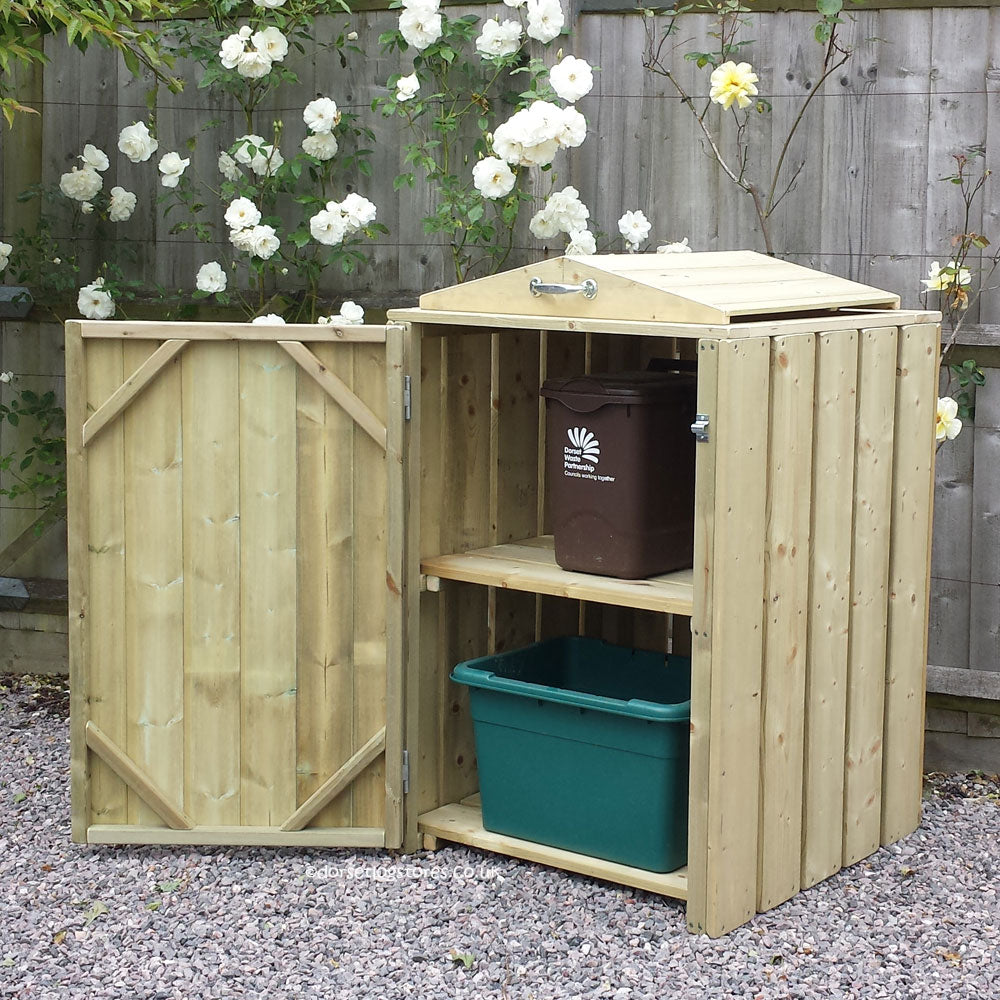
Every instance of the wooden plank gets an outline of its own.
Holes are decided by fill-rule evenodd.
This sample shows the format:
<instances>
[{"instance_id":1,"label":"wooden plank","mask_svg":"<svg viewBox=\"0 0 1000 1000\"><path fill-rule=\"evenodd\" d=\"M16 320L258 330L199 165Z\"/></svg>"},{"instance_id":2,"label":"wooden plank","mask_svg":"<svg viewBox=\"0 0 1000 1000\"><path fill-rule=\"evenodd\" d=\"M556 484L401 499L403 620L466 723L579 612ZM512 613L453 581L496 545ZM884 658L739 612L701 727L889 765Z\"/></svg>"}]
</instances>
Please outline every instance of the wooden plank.
<instances>
[{"instance_id":1,"label":"wooden plank","mask_svg":"<svg viewBox=\"0 0 1000 1000\"><path fill-rule=\"evenodd\" d=\"M83 428L83 442L86 447L103 428L120 415L125 409L188 344L186 340L171 339L166 341L153 352L87 420Z\"/></svg>"},{"instance_id":2,"label":"wooden plank","mask_svg":"<svg viewBox=\"0 0 1000 1000\"><path fill-rule=\"evenodd\" d=\"M716 455L719 437L710 431L709 439L696 445L695 522L693 562L693 595L690 624L691 674L691 701L688 840L688 870L689 892L687 911L687 926L695 934L707 927L708 885L709 778L711 762L711 723L713 674L714 550ZM719 342L707 339L700 342L698 349L697 411L712 416L718 413Z\"/></svg>"},{"instance_id":3,"label":"wooden plank","mask_svg":"<svg viewBox=\"0 0 1000 1000\"><path fill-rule=\"evenodd\" d=\"M422 572L445 579L505 588L618 606L691 615L693 595L692 570L682 570L656 577L632 581L562 570L555 562L550 535L540 539L427 558L420 563ZM531 541L542 541L544 545L530 545Z\"/></svg>"},{"instance_id":4,"label":"wooden plank","mask_svg":"<svg viewBox=\"0 0 1000 1000\"><path fill-rule=\"evenodd\" d=\"M501 854L637 888L682 900L687 899L687 871L683 868L671 873L656 873L520 839L486 831L482 825L481 810L477 807L453 803L423 815L419 819L420 829L427 834L452 842L460 843Z\"/></svg>"},{"instance_id":5,"label":"wooden plank","mask_svg":"<svg viewBox=\"0 0 1000 1000\"><path fill-rule=\"evenodd\" d=\"M391 600L399 600L399 584L390 577L388 542L388 459L384 448L366 434L355 434L353 443L354 487L354 616L353 657L355 674L354 689L354 747L358 747L369 735L387 724L387 680L388 658L387 616ZM386 346L360 344L353 347L353 389L384 426L388 419ZM401 767L400 760L376 759L356 780L353 787L353 825L370 827L386 823L387 769ZM398 593L391 594L390 581Z\"/></svg>"},{"instance_id":6,"label":"wooden plank","mask_svg":"<svg viewBox=\"0 0 1000 1000\"><path fill-rule=\"evenodd\" d=\"M125 559L125 627L127 719L126 754L158 784L172 801L183 802L184 758L183 592L181 383L178 358L174 358L124 413ZM153 343L136 342L124 345L124 370L136 370L155 352ZM128 815L130 823L155 824L156 818L130 790Z\"/></svg>"},{"instance_id":7,"label":"wooden plank","mask_svg":"<svg viewBox=\"0 0 1000 1000\"><path fill-rule=\"evenodd\" d=\"M241 822L253 826L276 826L296 809L296 544L295 363L276 345L248 343L239 345L240 391L241 558L240 579L242 709L241 732Z\"/></svg>"},{"instance_id":8,"label":"wooden plank","mask_svg":"<svg viewBox=\"0 0 1000 1000\"><path fill-rule=\"evenodd\" d=\"M803 888L813 885L840 870L842 858L848 643L851 601L851 546L853 521L855 426L858 355L858 333L852 329L817 337L813 448L809 613L806 673L801 882Z\"/></svg>"},{"instance_id":9,"label":"wooden plank","mask_svg":"<svg viewBox=\"0 0 1000 1000\"><path fill-rule=\"evenodd\" d=\"M144 769L140 767L118 746L92 722L88 721L86 725L86 745L95 753L124 781L131 791L135 792L171 829L192 829L194 822L172 801L170 797Z\"/></svg>"},{"instance_id":10,"label":"wooden plank","mask_svg":"<svg viewBox=\"0 0 1000 1000\"><path fill-rule=\"evenodd\" d=\"M381 828L313 829L291 832L275 827L229 826L200 826L190 830L174 830L149 826L92 825L88 831L88 843L97 844L245 847L336 848L384 848L384 832Z\"/></svg>"},{"instance_id":11,"label":"wooden plank","mask_svg":"<svg viewBox=\"0 0 1000 1000\"><path fill-rule=\"evenodd\" d=\"M227 322L173 322L167 327L160 321L130 321L80 321L83 338L146 340L163 340L170 337L188 340L242 340L274 342L293 339L306 342L385 343L385 327L377 325L351 325L347 326L300 324L271 325Z\"/></svg>"},{"instance_id":12,"label":"wooden plank","mask_svg":"<svg viewBox=\"0 0 1000 1000\"><path fill-rule=\"evenodd\" d=\"M86 725L88 721L91 665L89 658L89 594L90 590L88 549L89 527L87 463L80 435L67 438L68 521L69 531L68 579L70 698L71 702L70 733L71 831L74 843L85 843L91 816L91 773L86 745ZM78 325L72 321L66 324L67 399L67 429L81 429L86 416L87 384L84 351Z\"/></svg>"},{"instance_id":13,"label":"wooden plank","mask_svg":"<svg viewBox=\"0 0 1000 1000\"><path fill-rule=\"evenodd\" d=\"M386 446L386 431L385 424L377 418L368 406L351 391L343 381L330 371L322 361L300 342L284 341L278 342L324 390L346 410L359 425L384 450Z\"/></svg>"},{"instance_id":14,"label":"wooden plank","mask_svg":"<svg viewBox=\"0 0 1000 1000\"><path fill-rule=\"evenodd\" d=\"M406 377L412 371L412 359L407 329L402 325L395 324L387 329L385 364L387 446L385 463L386 481L386 568L384 585L386 589L385 636L385 720L386 738L384 780L384 824L387 847L401 847L404 836L404 805L403 754L407 746L405 729L404 676L411 634L416 639L419 629L417 606L419 590L418 549L410 547L411 516L419 519L419 505L414 503L412 513L409 505L411 490L419 487L419 467L410 470L409 436L405 407Z\"/></svg>"},{"instance_id":15,"label":"wooden plank","mask_svg":"<svg viewBox=\"0 0 1000 1000\"><path fill-rule=\"evenodd\" d=\"M125 521L124 428L120 421L86 451L87 494L83 504L88 514L86 527L73 544L83 546L89 582L88 604L89 620L87 631L90 697L89 718L120 746L127 743L125 647L126 592L125 585ZM78 344L82 354L71 361L82 366L88 402L87 411L98 408L123 382L123 352L121 343L92 340ZM127 821L127 792L120 779L98 758L91 766L91 821L103 823L123 823ZM73 423L73 444L80 449L82 445L82 424ZM67 355L67 374L73 372Z\"/></svg>"},{"instance_id":16,"label":"wooden plank","mask_svg":"<svg viewBox=\"0 0 1000 1000\"><path fill-rule=\"evenodd\" d=\"M182 400L184 611L184 804L198 824L231 825L240 821L241 719L240 559L239 378L238 351L228 344L205 342L184 353L181 363Z\"/></svg>"},{"instance_id":17,"label":"wooden plank","mask_svg":"<svg viewBox=\"0 0 1000 1000\"><path fill-rule=\"evenodd\" d=\"M300 368L297 373L296 411L297 433L297 677L296 681L297 803L302 804L354 753L354 639L354 436L360 431L349 414ZM353 350L349 345L317 344L312 347L325 366L348 386L353 385ZM315 814L313 828L348 827L353 823L350 789Z\"/></svg>"},{"instance_id":18,"label":"wooden plank","mask_svg":"<svg viewBox=\"0 0 1000 1000\"><path fill-rule=\"evenodd\" d=\"M717 413L715 421L716 447L712 641L707 826L707 906L703 931L715 937L746 921L756 911L760 753L760 707L763 637L765 506L767 475L767 436L769 339L720 342Z\"/></svg>"},{"instance_id":19,"label":"wooden plank","mask_svg":"<svg viewBox=\"0 0 1000 1000\"><path fill-rule=\"evenodd\" d=\"M385 753L386 747L386 728L384 727L373 736L312 794L281 826L281 830L294 831L301 830L329 803L336 799L376 758Z\"/></svg>"},{"instance_id":20,"label":"wooden plank","mask_svg":"<svg viewBox=\"0 0 1000 1000\"><path fill-rule=\"evenodd\" d=\"M490 484L490 540L496 544L538 535L538 494L539 438L538 429L540 337L536 330L505 333L491 337ZM500 652L529 644L535 639L537 595L491 588L489 595L490 652Z\"/></svg>"},{"instance_id":21,"label":"wooden plank","mask_svg":"<svg viewBox=\"0 0 1000 1000\"><path fill-rule=\"evenodd\" d=\"M930 542L938 365L937 326L903 327L898 334L898 349L893 467L887 646L885 689L882 792L881 844L892 843L916 829L920 822L927 653L927 611L930 565Z\"/></svg>"},{"instance_id":22,"label":"wooden plank","mask_svg":"<svg viewBox=\"0 0 1000 1000\"><path fill-rule=\"evenodd\" d=\"M861 330L859 348L854 519L852 547L852 602L849 645L845 763L843 864L850 865L874 852L880 844L886 637L891 514L893 428L896 381L897 331L893 328Z\"/></svg>"},{"instance_id":23,"label":"wooden plank","mask_svg":"<svg viewBox=\"0 0 1000 1000\"><path fill-rule=\"evenodd\" d=\"M817 342L811 334L772 339L771 345L768 473L765 556L766 598L763 683L761 701L761 759L758 890L757 910L763 912L791 898L800 888L802 837L805 683L810 574L809 569L814 387Z\"/></svg>"}]
</instances>

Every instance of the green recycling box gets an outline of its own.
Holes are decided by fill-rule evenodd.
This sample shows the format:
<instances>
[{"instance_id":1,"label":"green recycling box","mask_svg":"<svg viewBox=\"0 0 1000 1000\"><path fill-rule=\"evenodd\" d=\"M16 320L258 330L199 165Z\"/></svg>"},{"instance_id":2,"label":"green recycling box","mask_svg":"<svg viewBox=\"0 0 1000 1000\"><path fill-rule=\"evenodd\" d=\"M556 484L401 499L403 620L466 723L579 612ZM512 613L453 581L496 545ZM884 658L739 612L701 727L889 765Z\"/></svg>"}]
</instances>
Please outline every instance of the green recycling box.
<instances>
[{"instance_id":1,"label":"green recycling box","mask_svg":"<svg viewBox=\"0 0 1000 1000\"><path fill-rule=\"evenodd\" d=\"M454 667L451 679L470 688L471 714L474 721L484 828L490 831L541 843L656 872L672 871L686 864L690 696L690 661L686 658L612 645L601 640L575 636L547 640L513 651L467 661Z\"/></svg>"}]
</instances>

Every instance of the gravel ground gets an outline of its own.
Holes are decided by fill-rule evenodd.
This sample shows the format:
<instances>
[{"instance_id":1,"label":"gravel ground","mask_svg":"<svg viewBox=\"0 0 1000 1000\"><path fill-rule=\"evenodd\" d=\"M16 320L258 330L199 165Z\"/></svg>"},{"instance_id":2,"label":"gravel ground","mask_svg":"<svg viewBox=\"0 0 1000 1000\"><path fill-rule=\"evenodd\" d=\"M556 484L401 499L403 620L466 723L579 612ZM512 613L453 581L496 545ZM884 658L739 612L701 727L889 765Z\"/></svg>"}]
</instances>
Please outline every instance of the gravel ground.
<instances>
[{"instance_id":1,"label":"gravel ground","mask_svg":"<svg viewBox=\"0 0 1000 1000\"><path fill-rule=\"evenodd\" d=\"M460 847L407 857L352 851L82 847L69 843L67 699L61 687L7 682L0 705L0 996L22 998L397 998L689 998L704 997L986 998L1000 996L998 876L1000 872L1000 787L994 777L935 775L929 783L922 828L914 835L718 940L688 935L680 903Z\"/></svg>"}]
</instances>

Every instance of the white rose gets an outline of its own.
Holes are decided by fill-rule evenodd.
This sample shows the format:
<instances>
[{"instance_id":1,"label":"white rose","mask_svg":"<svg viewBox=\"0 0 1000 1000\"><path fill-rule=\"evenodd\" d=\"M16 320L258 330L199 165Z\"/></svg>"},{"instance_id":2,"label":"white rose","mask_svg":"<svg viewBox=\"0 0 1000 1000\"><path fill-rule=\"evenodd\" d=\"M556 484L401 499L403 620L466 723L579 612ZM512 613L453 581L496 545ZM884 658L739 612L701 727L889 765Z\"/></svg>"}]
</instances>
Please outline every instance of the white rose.
<instances>
[{"instance_id":1,"label":"white rose","mask_svg":"<svg viewBox=\"0 0 1000 1000\"><path fill-rule=\"evenodd\" d=\"M507 21L502 24L495 19L489 19L483 25L481 33L476 40L476 50L485 57L501 58L517 51L520 45L521 33L521 25L516 21Z\"/></svg>"},{"instance_id":2,"label":"white rose","mask_svg":"<svg viewBox=\"0 0 1000 1000\"><path fill-rule=\"evenodd\" d=\"M339 148L338 139L331 133L320 133L306 136L303 140L302 145L303 152L319 160L324 161L331 159L335 156Z\"/></svg>"},{"instance_id":3,"label":"white rose","mask_svg":"<svg viewBox=\"0 0 1000 1000\"><path fill-rule=\"evenodd\" d=\"M89 167L81 169L75 167L61 176L59 184L61 192L68 197L81 202L88 202L101 190L103 182L101 177L96 171Z\"/></svg>"},{"instance_id":4,"label":"white rose","mask_svg":"<svg viewBox=\"0 0 1000 1000\"><path fill-rule=\"evenodd\" d=\"M527 18L527 34L531 37L544 43L550 42L558 36L564 24L564 15L559 0L526 0Z\"/></svg>"},{"instance_id":5,"label":"white rose","mask_svg":"<svg viewBox=\"0 0 1000 1000\"><path fill-rule=\"evenodd\" d=\"M279 315L271 313L255 317L251 322L254 325L286 325L284 319Z\"/></svg>"},{"instance_id":6,"label":"white rose","mask_svg":"<svg viewBox=\"0 0 1000 1000\"><path fill-rule=\"evenodd\" d=\"M86 201L81 203L80 208L82 214L87 215L92 214L94 210L94 206L90 201Z\"/></svg>"},{"instance_id":7,"label":"white rose","mask_svg":"<svg viewBox=\"0 0 1000 1000\"><path fill-rule=\"evenodd\" d=\"M580 201L578 190L570 185L558 192L554 192L547 200L545 210L548 217L561 231L569 233L586 229L587 221L590 216L589 209Z\"/></svg>"},{"instance_id":8,"label":"white rose","mask_svg":"<svg viewBox=\"0 0 1000 1000\"><path fill-rule=\"evenodd\" d=\"M261 259L267 260L280 248L280 242L273 227L269 225L257 225L249 229L250 252L255 256Z\"/></svg>"},{"instance_id":9,"label":"white rose","mask_svg":"<svg viewBox=\"0 0 1000 1000\"><path fill-rule=\"evenodd\" d=\"M77 305L79 312L87 319L107 319L113 316L115 312L115 306L110 294L103 289L104 278L98 278L92 283L80 289Z\"/></svg>"},{"instance_id":10,"label":"white rose","mask_svg":"<svg viewBox=\"0 0 1000 1000\"><path fill-rule=\"evenodd\" d=\"M524 6L526 0L503 0L503 3L508 7L516 9Z\"/></svg>"},{"instance_id":11,"label":"white rose","mask_svg":"<svg viewBox=\"0 0 1000 1000\"><path fill-rule=\"evenodd\" d=\"M635 211L626 211L618 222L619 231L631 248L638 248L646 239L651 229L651 224L641 210Z\"/></svg>"},{"instance_id":12,"label":"white rose","mask_svg":"<svg viewBox=\"0 0 1000 1000\"><path fill-rule=\"evenodd\" d=\"M246 47L244 38L239 33L229 35L221 44L219 52L220 61L225 68L230 69L234 69L238 64L240 59L244 53Z\"/></svg>"},{"instance_id":13,"label":"white rose","mask_svg":"<svg viewBox=\"0 0 1000 1000\"><path fill-rule=\"evenodd\" d=\"M0 241L0 271L4 270L8 265L10 256L13 250L13 245L2 241Z\"/></svg>"},{"instance_id":14,"label":"white rose","mask_svg":"<svg viewBox=\"0 0 1000 1000\"><path fill-rule=\"evenodd\" d=\"M226 151L222 151L219 156L218 161L218 169L225 179L234 182L240 179L242 175L237 163L231 155Z\"/></svg>"},{"instance_id":15,"label":"white rose","mask_svg":"<svg viewBox=\"0 0 1000 1000\"><path fill-rule=\"evenodd\" d=\"M571 106L561 110L560 119L555 137L559 145L563 148L577 148L584 142L587 132L587 124L585 118L575 107Z\"/></svg>"},{"instance_id":16,"label":"white rose","mask_svg":"<svg viewBox=\"0 0 1000 1000\"><path fill-rule=\"evenodd\" d=\"M238 250L245 252L252 252L253 246L253 227L239 229L231 229L229 235L230 242Z\"/></svg>"},{"instance_id":17,"label":"white rose","mask_svg":"<svg viewBox=\"0 0 1000 1000\"><path fill-rule=\"evenodd\" d=\"M688 244L688 239L686 236L682 241L665 244L658 246L656 252L660 254L677 253L691 253L692 249Z\"/></svg>"},{"instance_id":18,"label":"white rose","mask_svg":"<svg viewBox=\"0 0 1000 1000\"><path fill-rule=\"evenodd\" d=\"M357 31L353 30L347 33L346 38L349 41L357 41L359 36Z\"/></svg>"},{"instance_id":19,"label":"white rose","mask_svg":"<svg viewBox=\"0 0 1000 1000\"><path fill-rule=\"evenodd\" d=\"M554 90L561 99L571 104L575 102L590 92L593 86L593 75L591 66L584 60L571 56L566 56L561 62L551 68L549 72L549 80Z\"/></svg>"},{"instance_id":20,"label":"white rose","mask_svg":"<svg viewBox=\"0 0 1000 1000\"><path fill-rule=\"evenodd\" d=\"M0 383L6 384L11 382L14 376L13 371L5 371L0 373Z\"/></svg>"},{"instance_id":21,"label":"white rose","mask_svg":"<svg viewBox=\"0 0 1000 1000\"><path fill-rule=\"evenodd\" d=\"M428 7L412 7L403 11L399 19L399 29L406 42L421 51L440 38L443 30L441 14L436 10L432 10Z\"/></svg>"},{"instance_id":22,"label":"white rose","mask_svg":"<svg viewBox=\"0 0 1000 1000\"><path fill-rule=\"evenodd\" d=\"M569 242L565 251L567 255L591 255L596 253L596 241L594 235L587 230L573 230L569 232Z\"/></svg>"},{"instance_id":23,"label":"white rose","mask_svg":"<svg viewBox=\"0 0 1000 1000\"><path fill-rule=\"evenodd\" d=\"M136 195L119 186L115 186L110 190L109 220L116 223L127 221L133 213L137 203Z\"/></svg>"},{"instance_id":24,"label":"white rose","mask_svg":"<svg viewBox=\"0 0 1000 1000\"><path fill-rule=\"evenodd\" d=\"M258 79L267 75L272 67L272 61L266 53L254 48L245 51L240 57L236 67L238 73L249 79Z\"/></svg>"},{"instance_id":25,"label":"white rose","mask_svg":"<svg viewBox=\"0 0 1000 1000\"><path fill-rule=\"evenodd\" d=\"M371 201L356 193L352 192L346 196L340 204L340 210L347 220L349 229L356 231L375 221L377 213L377 208Z\"/></svg>"},{"instance_id":26,"label":"white rose","mask_svg":"<svg viewBox=\"0 0 1000 1000\"><path fill-rule=\"evenodd\" d=\"M251 36L253 29L249 25L241 26L238 32L238 36L246 42L248 42Z\"/></svg>"},{"instance_id":27,"label":"white rose","mask_svg":"<svg viewBox=\"0 0 1000 1000\"><path fill-rule=\"evenodd\" d=\"M243 229L259 225L261 218L261 214L254 202L246 197L241 197L233 200L228 206L224 215L224 219L231 230Z\"/></svg>"},{"instance_id":28,"label":"white rose","mask_svg":"<svg viewBox=\"0 0 1000 1000\"><path fill-rule=\"evenodd\" d=\"M473 181L476 188L483 197L491 199L502 198L509 194L516 184L516 176L507 163L498 157L493 156L482 159L473 167Z\"/></svg>"},{"instance_id":29,"label":"white rose","mask_svg":"<svg viewBox=\"0 0 1000 1000\"><path fill-rule=\"evenodd\" d=\"M352 301L348 300L341 305L339 317L342 322L349 325L355 325L364 323L364 309Z\"/></svg>"},{"instance_id":30,"label":"white rose","mask_svg":"<svg viewBox=\"0 0 1000 1000\"><path fill-rule=\"evenodd\" d=\"M84 148L83 154L80 158L83 163L85 168L88 167L101 173L109 168L109 159L105 153L92 144L88 143Z\"/></svg>"},{"instance_id":31,"label":"white rose","mask_svg":"<svg viewBox=\"0 0 1000 1000\"><path fill-rule=\"evenodd\" d=\"M315 134L328 133L342 120L336 104L332 99L323 97L312 101L304 108L303 119L309 129Z\"/></svg>"},{"instance_id":32,"label":"white rose","mask_svg":"<svg viewBox=\"0 0 1000 1000\"><path fill-rule=\"evenodd\" d=\"M342 213L338 210L323 209L310 219L310 233L319 243L332 246L341 243L347 234L348 228L347 222Z\"/></svg>"},{"instance_id":33,"label":"white rose","mask_svg":"<svg viewBox=\"0 0 1000 1000\"><path fill-rule=\"evenodd\" d=\"M196 275L196 286L199 291L210 293L216 293L224 291L227 286L227 277L219 262L214 261L202 265Z\"/></svg>"},{"instance_id":34,"label":"white rose","mask_svg":"<svg viewBox=\"0 0 1000 1000\"><path fill-rule=\"evenodd\" d=\"M251 41L254 47L260 52L265 54L271 62L281 62L287 54L289 46L286 38L278 28L272 26L259 31L252 36Z\"/></svg>"},{"instance_id":35,"label":"white rose","mask_svg":"<svg viewBox=\"0 0 1000 1000\"><path fill-rule=\"evenodd\" d=\"M284 5L287 0L253 0L254 4L259 7L270 9L277 9Z\"/></svg>"},{"instance_id":36,"label":"white rose","mask_svg":"<svg viewBox=\"0 0 1000 1000\"><path fill-rule=\"evenodd\" d=\"M415 72L409 75L399 78L396 83L396 100L400 102L409 100L415 96L419 89L419 82Z\"/></svg>"},{"instance_id":37,"label":"white rose","mask_svg":"<svg viewBox=\"0 0 1000 1000\"><path fill-rule=\"evenodd\" d=\"M133 163L144 162L158 149L158 140L151 137L147 127L144 122L137 122L132 125L123 128L119 137L118 147Z\"/></svg>"},{"instance_id":38,"label":"white rose","mask_svg":"<svg viewBox=\"0 0 1000 1000\"><path fill-rule=\"evenodd\" d=\"M530 221L529 228L532 234L537 238L541 240L547 240L557 235L560 231L558 224L545 210L541 210L534 215Z\"/></svg>"},{"instance_id":39,"label":"white rose","mask_svg":"<svg viewBox=\"0 0 1000 1000\"><path fill-rule=\"evenodd\" d=\"M164 187L176 187L183 173L190 162L190 158L182 159L177 152L168 152L161 158L158 168L162 175L161 182Z\"/></svg>"}]
</instances>

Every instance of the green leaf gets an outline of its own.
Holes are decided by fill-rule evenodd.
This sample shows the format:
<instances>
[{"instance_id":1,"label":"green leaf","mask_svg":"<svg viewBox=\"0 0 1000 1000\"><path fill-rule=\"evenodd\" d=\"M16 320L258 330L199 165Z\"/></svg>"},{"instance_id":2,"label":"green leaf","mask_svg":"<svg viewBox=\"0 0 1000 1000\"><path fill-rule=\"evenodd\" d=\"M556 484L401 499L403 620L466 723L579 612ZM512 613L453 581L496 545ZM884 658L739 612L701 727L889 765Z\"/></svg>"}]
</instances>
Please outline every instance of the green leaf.
<instances>
[{"instance_id":1,"label":"green leaf","mask_svg":"<svg viewBox=\"0 0 1000 1000\"><path fill-rule=\"evenodd\" d=\"M85 926L89 926L93 922L101 916L109 912L108 908L102 901L95 901L84 915Z\"/></svg>"},{"instance_id":2,"label":"green leaf","mask_svg":"<svg viewBox=\"0 0 1000 1000\"><path fill-rule=\"evenodd\" d=\"M843 0L817 0L816 4L816 8L819 13L825 17L837 16L843 10Z\"/></svg>"},{"instance_id":3,"label":"green leaf","mask_svg":"<svg viewBox=\"0 0 1000 1000\"><path fill-rule=\"evenodd\" d=\"M27 796L25 792L16 792L13 796L13 801L15 805L26 800Z\"/></svg>"},{"instance_id":4,"label":"green leaf","mask_svg":"<svg viewBox=\"0 0 1000 1000\"><path fill-rule=\"evenodd\" d=\"M462 953L453 948L449 953L448 957L454 962L464 964L466 969L471 969L475 961L475 956L471 953Z\"/></svg>"},{"instance_id":5,"label":"green leaf","mask_svg":"<svg viewBox=\"0 0 1000 1000\"><path fill-rule=\"evenodd\" d=\"M177 878L160 881L155 885L158 892L165 893L174 891L180 887L181 881Z\"/></svg>"},{"instance_id":6,"label":"green leaf","mask_svg":"<svg viewBox=\"0 0 1000 1000\"><path fill-rule=\"evenodd\" d=\"M146 910L151 911L156 911L161 907L162 903L159 901L153 901L146 904Z\"/></svg>"}]
</instances>

